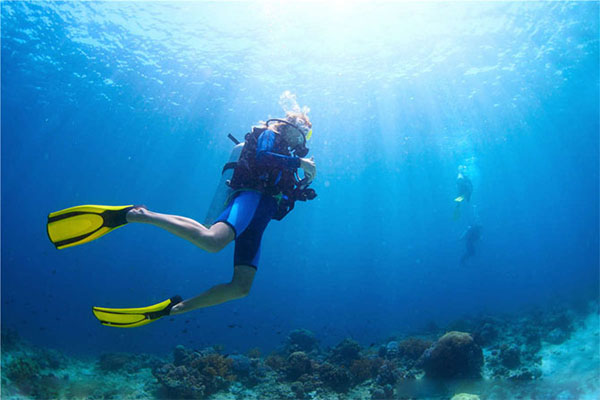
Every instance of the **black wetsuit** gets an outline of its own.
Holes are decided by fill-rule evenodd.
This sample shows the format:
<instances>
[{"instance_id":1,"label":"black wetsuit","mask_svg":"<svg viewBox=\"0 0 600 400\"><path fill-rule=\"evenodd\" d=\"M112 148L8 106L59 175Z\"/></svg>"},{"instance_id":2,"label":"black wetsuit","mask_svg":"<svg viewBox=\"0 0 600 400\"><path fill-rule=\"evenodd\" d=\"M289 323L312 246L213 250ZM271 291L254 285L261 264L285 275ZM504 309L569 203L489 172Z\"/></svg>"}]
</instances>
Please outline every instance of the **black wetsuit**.
<instances>
[{"instance_id":1,"label":"black wetsuit","mask_svg":"<svg viewBox=\"0 0 600 400\"><path fill-rule=\"evenodd\" d=\"M465 265L468 259L475 255L476 251L475 244L480 239L481 233L481 225L470 225L467 229L462 238L465 240L465 252L462 256L460 261L462 265Z\"/></svg>"}]
</instances>

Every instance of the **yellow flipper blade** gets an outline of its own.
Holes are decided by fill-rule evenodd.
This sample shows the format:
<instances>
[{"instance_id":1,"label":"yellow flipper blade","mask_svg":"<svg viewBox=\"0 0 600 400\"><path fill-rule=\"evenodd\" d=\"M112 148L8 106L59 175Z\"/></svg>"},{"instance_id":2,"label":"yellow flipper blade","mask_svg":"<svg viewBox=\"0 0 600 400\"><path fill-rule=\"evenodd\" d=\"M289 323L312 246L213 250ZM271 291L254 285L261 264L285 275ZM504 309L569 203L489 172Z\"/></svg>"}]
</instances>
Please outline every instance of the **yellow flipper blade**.
<instances>
[{"instance_id":1,"label":"yellow flipper blade","mask_svg":"<svg viewBox=\"0 0 600 400\"><path fill-rule=\"evenodd\" d=\"M157 304L146 307L136 308L115 308L93 307L92 311L96 317L103 325L115 327L128 328L141 326L147 324L163 317L169 314L171 308L176 304L182 301L181 296L175 296Z\"/></svg>"},{"instance_id":2,"label":"yellow flipper blade","mask_svg":"<svg viewBox=\"0 0 600 400\"><path fill-rule=\"evenodd\" d=\"M89 242L96 239L113 230L127 223L126 214L133 207L132 205L122 206L82 205L54 212L48 215L47 230L48 236L52 243L59 249L65 248Z\"/></svg>"}]
</instances>

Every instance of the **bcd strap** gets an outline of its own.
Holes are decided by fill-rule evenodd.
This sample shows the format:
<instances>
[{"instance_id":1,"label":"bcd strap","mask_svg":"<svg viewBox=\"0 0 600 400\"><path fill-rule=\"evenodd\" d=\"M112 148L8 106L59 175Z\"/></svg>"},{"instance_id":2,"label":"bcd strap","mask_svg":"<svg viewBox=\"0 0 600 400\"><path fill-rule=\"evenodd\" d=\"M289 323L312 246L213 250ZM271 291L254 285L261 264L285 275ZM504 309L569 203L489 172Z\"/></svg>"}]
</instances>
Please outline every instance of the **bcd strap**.
<instances>
[{"instance_id":1,"label":"bcd strap","mask_svg":"<svg viewBox=\"0 0 600 400\"><path fill-rule=\"evenodd\" d=\"M225 164L222 170L222 174L226 171L230 169L234 169L236 167L237 163L238 162L229 162Z\"/></svg>"}]
</instances>

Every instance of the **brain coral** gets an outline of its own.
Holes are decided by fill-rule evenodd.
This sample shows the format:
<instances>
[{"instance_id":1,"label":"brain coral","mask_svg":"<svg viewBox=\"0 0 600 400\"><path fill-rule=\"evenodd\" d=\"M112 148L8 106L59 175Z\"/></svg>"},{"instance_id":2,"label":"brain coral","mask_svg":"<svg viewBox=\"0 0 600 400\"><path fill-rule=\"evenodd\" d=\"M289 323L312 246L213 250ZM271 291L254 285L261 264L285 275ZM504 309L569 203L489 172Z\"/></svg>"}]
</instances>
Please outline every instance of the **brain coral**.
<instances>
[{"instance_id":1,"label":"brain coral","mask_svg":"<svg viewBox=\"0 0 600 400\"><path fill-rule=\"evenodd\" d=\"M446 333L432 346L424 352L419 360L418 365L424 369L428 377L437 378L475 378L480 377L480 370L483 364L483 353L481 347L475 342L470 334L456 331Z\"/></svg>"}]
</instances>

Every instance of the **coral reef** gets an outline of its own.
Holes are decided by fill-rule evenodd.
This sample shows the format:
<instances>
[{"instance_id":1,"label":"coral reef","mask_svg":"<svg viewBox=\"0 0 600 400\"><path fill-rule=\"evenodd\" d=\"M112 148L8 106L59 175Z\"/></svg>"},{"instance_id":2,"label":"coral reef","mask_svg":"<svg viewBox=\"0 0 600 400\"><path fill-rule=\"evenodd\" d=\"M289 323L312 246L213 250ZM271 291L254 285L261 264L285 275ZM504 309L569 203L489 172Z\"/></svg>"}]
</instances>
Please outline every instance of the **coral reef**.
<instances>
[{"instance_id":1,"label":"coral reef","mask_svg":"<svg viewBox=\"0 0 600 400\"><path fill-rule=\"evenodd\" d=\"M349 369L355 383L359 384L378 375L377 373L384 362L383 358L377 357L373 358L365 358L354 360L351 365Z\"/></svg>"},{"instance_id":2,"label":"coral reef","mask_svg":"<svg viewBox=\"0 0 600 400\"><path fill-rule=\"evenodd\" d=\"M353 361L360 358L360 354L361 348L359 344L355 341L349 338L346 338L333 348L329 360L335 363L343 365L347 367L351 365Z\"/></svg>"},{"instance_id":3,"label":"coral reef","mask_svg":"<svg viewBox=\"0 0 600 400\"><path fill-rule=\"evenodd\" d=\"M293 381L297 379L301 376L308 373L312 372L312 365L311 361L305 353L301 351L292 353L288 358L285 369L285 373L288 379Z\"/></svg>"},{"instance_id":4,"label":"coral reef","mask_svg":"<svg viewBox=\"0 0 600 400\"><path fill-rule=\"evenodd\" d=\"M177 346L173 351L171 362L143 354L112 353L102 354L95 362L73 360L58 352L28 345L13 332L3 331L9 350L2 349L2 398L50 399L54 398L127 399L144 398L193 399L242 398L246 399L271 398L292 400L327 399L344 399L451 398L455 400L521 398L578 398L583 393L600 393L600 386L597 382L598 362L581 384L590 390L557 385L548 378L560 372L571 382L579 382L579 377L571 377L570 367L590 366L599 347L589 339L597 340L598 312L596 307L585 322L571 313L556 309L504 318L485 316L458 321L457 325L474 327L474 334L454 331L443 334L405 337L401 334L365 348L353 339L344 339L332 348L322 350L311 331L299 330L291 332L280 348L263 358L257 348L244 353L223 354L218 346L200 349ZM580 364L571 364L571 357L579 357ZM487 379L472 381L481 376ZM427 340L438 336L435 342Z\"/></svg>"},{"instance_id":5,"label":"coral reef","mask_svg":"<svg viewBox=\"0 0 600 400\"><path fill-rule=\"evenodd\" d=\"M266 365L272 369L272 370L277 372L281 371L285 368L286 364L286 359L280 355L275 353L271 353L265 360L265 365Z\"/></svg>"},{"instance_id":6,"label":"coral reef","mask_svg":"<svg viewBox=\"0 0 600 400\"><path fill-rule=\"evenodd\" d=\"M520 357L520 349L514 345L510 345L504 344L500 346L500 352L499 356L500 358L501 364L507 368L512 369L517 368L521 364Z\"/></svg>"},{"instance_id":7,"label":"coral reef","mask_svg":"<svg viewBox=\"0 0 600 400\"><path fill-rule=\"evenodd\" d=\"M6 368L6 375L16 386L23 394L35 399L46 399L57 398L59 394L60 383L54 374L42 374L40 364L33 358L26 356L15 358Z\"/></svg>"},{"instance_id":8,"label":"coral reef","mask_svg":"<svg viewBox=\"0 0 600 400\"><path fill-rule=\"evenodd\" d=\"M401 378L401 374L396 365L392 362L388 360L384 362L378 370L375 380L377 384L382 386L387 385L393 385Z\"/></svg>"},{"instance_id":9,"label":"coral reef","mask_svg":"<svg viewBox=\"0 0 600 400\"><path fill-rule=\"evenodd\" d=\"M261 354L261 352L259 348L256 347L251 349L247 352L247 356L251 358L260 358Z\"/></svg>"},{"instance_id":10,"label":"coral reef","mask_svg":"<svg viewBox=\"0 0 600 400\"><path fill-rule=\"evenodd\" d=\"M189 350L182 346L177 346L174 352L174 364L168 363L153 370L153 374L165 390L167 395L173 398L182 398L199 399L227 388L235 378L231 371L233 360L211 350L201 352Z\"/></svg>"},{"instance_id":11,"label":"coral reef","mask_svg":"<svg viewBox=\"0 0 600 400\"><path fill-rule=\"evenodd\" d=\"M394 392L393 388L391 384L387 384L382 387L377 386L372 388L370 392L372 400L382 400L393 399L394 397Z\"/></svg>"},{"instance_id":12,"label":"coral reef","mask_svg":"<svg viewBox=\"0 0 600 400\"><path fill-rule=\"evenodd\" d=\"M155 368L162 364L162 361L156 357L145 354L115 353L107 353L100 355L97 365L97 368L103 372L114 372L116 373L120 372L133 373L137 372L143 368Z\"/></svg>"},{"instance_id":13,"label":"coral reef","mask_svg":"<svg viewBox=\"0 0 600 400\"><path fill-rule=\"evenodd\" d=\"M323 384L337 392L341 392L342 393L347 392L351 385L352 379L350 373L346 367L334 365L328 362L325 362L318 367L318 374L319 378Z\"/></svg>"},{"instance_id":14,"label":"coral reef","mask_svg":"<svg viewBox=\"0 0 600 400\"><path fill-rule=\"evenodd\" d=\"M19 335L15 329L9 328L2 328L1 331L0 341L2 346L2 351L11 351L16 349L21 343L21 339Z\"/></svg>"},{"instance_id":15,"label":"coral reef","mask_svg":"<svg viewBox=\"0 0 600 400\"><path fill-rule=\"evenodd\" d=\"M400 357L404 357L406 359L414 361L418 360L421 356L433 343L430 341L418 338L408 338L399 343L398 350Z\"/></svg>"},{"instance_id":16,"label":"coral reef","mask_svg":"<svg viewBox=\"0 0 600 400\"><path fill-rule=\"evenodd\" d=\"M231 369L237 380L247 386L251 387L261 382L267 376L269 369L265 364L263 360L257 357L252 358L242 355L231 355L228 357L232 362Z\"/></svg>"},{"instance_id":17,"label":"coral reef","mask_svg":"<svg viewBox=\"0 0 600 400\"><path fill-rule=\"evenodd\" d=\"M473 337L477 344L481 346L487 346L493 344L499 335L499 330L493 322L489 321L488 322L484 322L478 327L477 327L473 333Z\"/></svg>"},{"instance_id":18,"label":"coral reef","mask_svg":"<svg viewBox=\"0 0 600 400\"><path fill-rule=\"evenodd\" d=\"M315 336L314 333L306 329L298 329L290 332L286 340L286 350L288 354L300 351L307 353L318 349L318 341Z\"/></svg>"},{"instance_id":19,"label":"coral reef","mask_svg":"<svg viewBox=\"0 0 600 400\"><path fill-rule=\"evenodd\" d=\"M417 364L425 370L427 376L431 378L475 378L480 377L480 371L483 364L483 353L481 347L475 342L470 334L463 332L453 331L447 333L443 336L433 345L423 353Z\"/></svg>"},{"instance_id":20,"label":"coral reef","mask_svg":"<svg viewBox=\"0 0 600 400\"><path fill-rule=\"evenodd\" d=\"M40 367L37 362L28 357L20 357L11 362L7 367L6 375L10 379L18 384L32 380L35 377L40 373Z\"/></svg>"}]
</instances>

